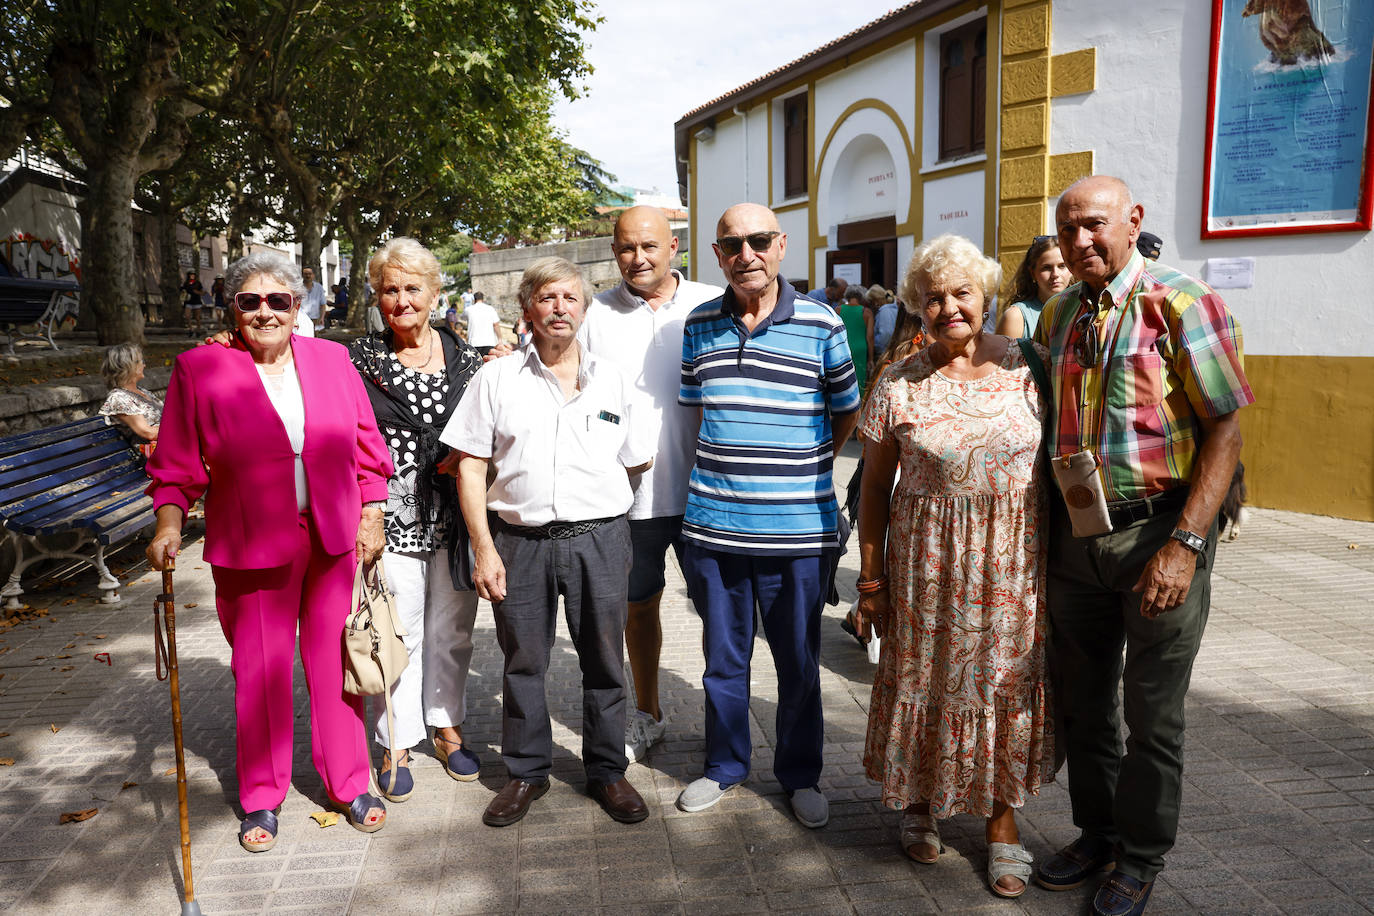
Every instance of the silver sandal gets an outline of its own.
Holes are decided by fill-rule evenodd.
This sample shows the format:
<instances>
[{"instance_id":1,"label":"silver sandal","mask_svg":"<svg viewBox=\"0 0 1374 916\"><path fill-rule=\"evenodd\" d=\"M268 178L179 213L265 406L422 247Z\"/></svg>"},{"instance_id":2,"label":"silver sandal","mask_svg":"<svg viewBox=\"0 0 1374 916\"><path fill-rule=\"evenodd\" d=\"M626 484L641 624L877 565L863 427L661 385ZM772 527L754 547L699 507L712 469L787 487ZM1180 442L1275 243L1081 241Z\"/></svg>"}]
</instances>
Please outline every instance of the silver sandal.
<instances>
[{"instance_id":1,"label":"silver sandal","mask_svg":"<svg viewBox=\"0 0 1374 916\"><path fill-rule=\"evenodd\" d=\"M901 820L900 831L900 841L903 850L910 859L922 864L933 864L944 849L939 833L936 819L928 813L919 813L904 810ZM913 854L911 849L919 845L926 845L936 849L936 857L923 858Z\"/></svg>"},{"instance_id":2,"label":"silver sandal","mask_svg":"<svg viewBox=\"0 0 1374 916\"><path fill-rule=\"evenodd\" d=\"M988 879L991 890L996 894L1004 898L1017 898L1025 892L1031 878L1033 857L1020 843L1012 844L993 842L988 845ZM1013 892L998 885L1000 879L1008 876L1021 880L1022 886Z\"/></svg>"}]
</instances>

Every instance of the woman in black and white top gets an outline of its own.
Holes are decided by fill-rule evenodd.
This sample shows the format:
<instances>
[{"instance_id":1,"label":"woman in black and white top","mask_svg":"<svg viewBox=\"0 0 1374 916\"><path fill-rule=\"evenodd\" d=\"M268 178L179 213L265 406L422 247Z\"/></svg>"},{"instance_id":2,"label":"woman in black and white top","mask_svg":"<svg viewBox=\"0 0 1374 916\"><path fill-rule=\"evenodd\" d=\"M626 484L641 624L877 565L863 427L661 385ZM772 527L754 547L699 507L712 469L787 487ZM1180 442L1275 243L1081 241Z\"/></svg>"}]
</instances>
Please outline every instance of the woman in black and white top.
<instances>
[{"instance_id":1,"label":"woman in black and white top","mask_svg":"<svg viewBox=\"0 0 1374 916\"><path fill-rule=\"evenodd\" d=\"M437 258L414 239L398 237L386 244L369 259L368 275L387 329L352 342L349 353L365 384L376 418L395 466L386 507L384 569L405 629L409 663L392 688L396 735L389 735L381 703L374 703L375 733L384 753L377 784L388 799L401 802L413 792L409 750L425 738L428 726L434 726L433 746L448 775L463 782L477 779L479 760L464 744L460 728L465 715L465 687L471 656L478 594L472 590L467 536L457 509L454 478L436 474L435 463L447 453L437 438L471 378L482 364L482 356L447 328L428 321L440 293L441 278Z\"/></svg>"},{"instance_id":2,"label":"woman in black and white top","mask_svg":"<svg viewBox=\"0 0 1374 916\"><path fill-rule=\"evenodd\" d=\"M105 354L100 371L110 390L99 412L113 426L117 420L127 441L146 455L150 454L157 437L164 402L137 384L144 378L145 362L141 348L134 344L119 344L110 347Z\"/></svg>"}]
</instances>

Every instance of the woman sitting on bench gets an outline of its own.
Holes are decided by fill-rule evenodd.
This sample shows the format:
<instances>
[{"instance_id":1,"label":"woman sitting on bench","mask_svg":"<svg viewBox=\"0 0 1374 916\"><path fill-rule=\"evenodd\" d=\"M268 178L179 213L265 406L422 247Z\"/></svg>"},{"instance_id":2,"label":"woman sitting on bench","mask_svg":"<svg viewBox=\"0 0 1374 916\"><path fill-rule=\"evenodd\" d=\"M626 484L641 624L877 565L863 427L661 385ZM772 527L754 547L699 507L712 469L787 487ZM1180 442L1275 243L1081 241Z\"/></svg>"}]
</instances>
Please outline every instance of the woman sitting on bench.
<instances>
[{"instance_id":1,"label":"woman sitting on bench","mask_svg":"<svg viewBox=\"0 0 1374 916\"><path fill-rule=\"evenodd\" d=\"M134 344L116 344L107 349L100 372L111 390L98 412L112 425L118 420L125 438L146 457L150 456L156 443L163 407L162 400L137 385L144 378L145 362L141 348Z\"/></svg>"}]
</instances>

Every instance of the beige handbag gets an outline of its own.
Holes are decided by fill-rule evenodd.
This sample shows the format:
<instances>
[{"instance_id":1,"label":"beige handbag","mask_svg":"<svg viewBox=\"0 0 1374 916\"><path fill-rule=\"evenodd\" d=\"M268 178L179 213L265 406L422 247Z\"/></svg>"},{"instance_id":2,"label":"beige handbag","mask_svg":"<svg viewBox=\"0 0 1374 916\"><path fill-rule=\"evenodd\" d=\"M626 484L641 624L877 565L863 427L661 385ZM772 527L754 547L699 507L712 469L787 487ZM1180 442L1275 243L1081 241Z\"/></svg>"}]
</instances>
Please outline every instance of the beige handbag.
<instances>
[{"instance_id":1,"label":"beige handbag","mask_svg":"<svg viewBox=\"0 0 1374 916\"><path fill-rule=\"evenodd\" d=\"M401 638L407 633L398 618L392 593L387 589L380 561L369 565L359 563L353 583L352 610L344 627L344 691L351 694L366 696L386 693L408 664L408 653Z\"/></svg>"},{"instance_id":2,"label":"beige handbag","mask_svg":"<svg viewBox=\"0 0 1374 916\"><path fill-rule=\"evenodd\" d=\"M382 570L382 562L378 561L365 567L361 561L355 573L351 611L344 628L343 643L344 691L353 695L368 696L380 694L384 697L389 737L395 734L390 688L408 664L408 653L401 637L408 634L398 619L393 595L386 585Z\"/></svg>"}]
</instances>

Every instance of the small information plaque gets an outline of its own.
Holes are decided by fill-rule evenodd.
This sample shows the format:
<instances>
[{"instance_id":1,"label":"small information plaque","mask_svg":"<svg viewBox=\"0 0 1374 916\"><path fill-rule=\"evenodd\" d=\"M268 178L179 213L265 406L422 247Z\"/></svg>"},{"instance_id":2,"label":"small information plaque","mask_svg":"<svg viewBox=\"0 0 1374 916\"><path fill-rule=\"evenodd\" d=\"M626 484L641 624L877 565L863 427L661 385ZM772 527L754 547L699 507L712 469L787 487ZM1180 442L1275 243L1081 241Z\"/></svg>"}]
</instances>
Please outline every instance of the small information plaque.
<instances>
[{"instance_id":1,"label":"small information plaque","mask_svg":"<svg viewBox=\"0 0 1374 916\"><path fill-rule=\"evenodd\" d=\"M1208 258L1205 263L1206 282L1215 289L1240 288L1250 288L1254 286L1255 258Z\"/></svg>"}]
</instances>

